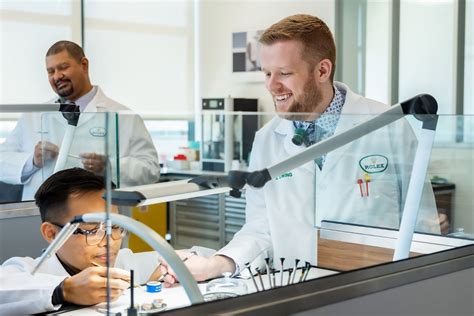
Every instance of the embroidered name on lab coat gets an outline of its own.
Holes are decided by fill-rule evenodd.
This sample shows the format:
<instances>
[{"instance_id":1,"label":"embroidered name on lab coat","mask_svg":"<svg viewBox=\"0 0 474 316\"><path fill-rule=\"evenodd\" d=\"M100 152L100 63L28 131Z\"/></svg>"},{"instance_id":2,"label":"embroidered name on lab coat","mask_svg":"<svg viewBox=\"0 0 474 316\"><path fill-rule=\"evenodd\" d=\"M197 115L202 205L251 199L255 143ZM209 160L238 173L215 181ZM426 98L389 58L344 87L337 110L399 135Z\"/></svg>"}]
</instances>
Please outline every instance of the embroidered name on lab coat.
<instances>
[{"instance_id":1,"label":"embroidered name on lab coat","mask_svg":"<svg viewBox=\"0 0 474 316\"><path fill-rule=\"evenodd\" d=\"M293 176L292 172L289 172L285 173L277 177L276 176L276 180L279 180L284 178L288 178Z\"/></svg>"},{"instance_id":2,"label":"embroidered name on lab coat","mask_svg":"<svg viewBox=\"0 0 474 316\"><path fill-rule=\"evenodd\" d=\"M366 172L367 173L379 173L383 172L387 169L388 165L388 158L382 155L376 154L372 154L374 155L369 155L364 157L359 160L359 164L362 170Z\"/></svg>"},{"instance_id":3,"label":"embroidered name on lab coat","mask_svg":"<svg viewBox=\"0 0 474 316\"><path fill-rule=\"evenodd\" d=\"M105 128L101 127L94 127L89 130L89 132L90 134L95 137L105 137L105 136L107 133Z\"/></svg>"}]
</instances>

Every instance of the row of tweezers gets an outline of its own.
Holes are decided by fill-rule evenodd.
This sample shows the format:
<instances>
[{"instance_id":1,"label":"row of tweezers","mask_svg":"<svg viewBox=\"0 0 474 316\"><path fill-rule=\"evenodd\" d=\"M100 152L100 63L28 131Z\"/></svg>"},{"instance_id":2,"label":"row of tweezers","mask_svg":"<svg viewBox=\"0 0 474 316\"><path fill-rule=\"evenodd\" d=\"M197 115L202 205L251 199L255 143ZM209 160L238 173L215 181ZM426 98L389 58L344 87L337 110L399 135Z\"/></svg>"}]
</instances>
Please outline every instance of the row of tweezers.
<instances>
[{"instance_id":1,"label":"row of tweezers","mask_svg":"<svg viewBox=\"0 0 474 316\"><path fill-rule=\"evenodd\" d=\"M258 266L255 270L258 279L261 287L260 289L251 268L250 263L246 263L245 267L249 272L257 292L265 290L265 288L262 275L267 274L270 289L286 285L294 284L299 283L305 281L308 276L310 270L312 266L309 262L305 262L305 265L301 267L300 277L296 280L297 270L300 269L298 265L300 261L299 259L295 259L295 263L293 268L288 268L288 276L286 284L284 284L283 275L284 277L284 264L285 258L280 258L281 267L279 271L275 269L270 269L270 258L265 258L266 266L266 270L264 274ZM276 283L275 273L280 272L280 285L278 286Z\"/></svg>"}]
</instances>

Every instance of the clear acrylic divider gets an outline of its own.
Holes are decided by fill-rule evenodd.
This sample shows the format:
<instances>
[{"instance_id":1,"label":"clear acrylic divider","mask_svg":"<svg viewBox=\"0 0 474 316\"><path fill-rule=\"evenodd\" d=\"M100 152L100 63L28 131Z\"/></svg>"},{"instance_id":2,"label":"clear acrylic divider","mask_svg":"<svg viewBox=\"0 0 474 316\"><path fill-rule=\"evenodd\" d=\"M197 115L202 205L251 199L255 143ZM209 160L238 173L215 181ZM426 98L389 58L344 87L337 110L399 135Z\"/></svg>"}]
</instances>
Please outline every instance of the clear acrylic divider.
<instances>
[{"instance_id":1,"label":"clear acrylic divider","mask_svg":"<svg viewBox=\"0 0 474 316\"><path fill-rule=\"evenodd\" d=\"M422 116L415 117L408 115L394 121L308 162L273 178L258 194L272 190L272 199L265 199L265 206L268 218L285 218L285 228L271 233L284 235L286 246L274 244L269 248L258 245L265 251L251 262L252 272L257 267L265 271L265 259L269 258L272 266L278 270L281 266L278 258L285 257L284 269L288 269L295 260L314 262L319 268L337 271L350 270L401 259L394 257L395 250L402 242L410 249L409 256L431 253L465 245L474 242L473 196L467 192L473 192L474 162L474 138L472 134L473 116L439 115L435 134L423 129ZM316 123L315 130L316 139L308 140L305 131L298 135L298 128L306 130L309 126L295 121L308 121L308 114L292 113L287 114L259 113L256 120L259 124L260 134L270 131L281 141L272 143L271 136L254 144L249 156L256 155L251 171L267 168L305 150L311 141L321 142L333 135L337 135L362 122L372 119L377 115L325 115L325 119ZM203 125L203 152L217 154L212 158L221 163L221 170L247 170L248 165L240 164L241 158L236 154L240 138L232 139L234 151L231 157L240 163L226 164L225 145L227 137L225 131L226 121L239 122L240 118L253 114L228 112L224 113L203 113L203 122L209 122ZM404 227L405 231L400 233L404 209L414 215L413 230L408 223ZM423 185L413 189L411 202L406 203L410 184L417 176ZM306 247L304 256L297 250L287 251L283 249L289 244L297 245L295 249ZM424 163L414 168L416 154ZM409 242L400 241L400 235L408 236ZM420 207L413 205L419 196ZM313 222L312 228L305 225L309 220ZM240 136L238 129L234 129L235 135Z\"/></svg>"},{"instance_id":2,"label":"clear acrylic divider","mask_svg":"<svg viewBox=\"0 0 474 316\"><path fill-rule=\"evenodd\" d=\"M318 231L318 245L317 250L318 266L338 270L351 270L404 258L394 256L394 252L407 246L411 256L436 252L467 244L474 243L474 203L472 195L474 188L474 144L471 131L465 130L463 126L472 126L473 116L458 116L440 115L433 143L426 141L420 120L411 116L407 116L360 138L327 154L322 170L317 167L314 187L315 207L315 226ZM342 115L338 127L344 122L357 122L368 117ZM417 177L424 177L423 189L409 185ZM420 196L420 207L416 207L413 197L407 205L408 194ZM415 153L424 158L425 164L415 168ZM410 218L404 211L415 215Z\"/></svg>"},{"instance_id":3,"label":"clear acrylic divider","mask_svg":"<svg viewBox=\"0 0 474 316\"><path fill-rule=\"evenodd\" d=\"M32 197L23 196L23 186L21 176L21 170L23 167L23 163L32 154L21 152L20 139L22 136L21 129L17 126L20 121L24 113L20 111L16 113L4 113L0 111L0 204L18 203L23 201L32 200ZM33 139L30 143L33 147Z\"/></svg>"},{"instance_id":4,"label":"clear acrylic divider","mask_svg":"<svg viewBox=\"0 0 474 316\"><path fill-rule=\"evenodd\" d=\"M109 112L88 112L80 113L76 124L73 117L78 113L69 113L52 112L41 114L41 134L43 165L41 169L42 175L41 183L49 177L53 173L65 169L77 167L105 176L105 171L106 159L108 159L111 179L115 186L119 187L121 183L120 174L119 152L118 119L118 114Z\"/></svg>"},{"instance_id":5,"label":"clear acrylic divider","mask_svg":"<svg viewBox=\"0 0 474 316\"><path fill-rule=\"evenodd\" d=\"M170 202L170 228L160 231L163 219L155 215L150 222L142 221L132 209L128 215L141 221L163 236L170 232L172 246L177 249L195 246L218 248L227 245L241 228L248 229L254 220L264 216L267 226L259 225L257 233L266 236L247 244L248 256L240 268L244 277L255 276L245 280L249 292L287 285L336 273L393 261L414 168L415 157L423 135L421 122L416 117L406 116L317 157L312 157L306 162L275 175L263 188L243 190L243 199L224 194ZM326 115L320 120L310 114L292 113L287 114L216 111L203 111L196 126L189 117L174 121L156 114L142 123L135 114L81 113L78 124L72 133L62 169L73 167L88 168L89 158L81 158L86 152L105 158L106 152L111 166L108 180L122 188L168 180L187 179L202 175L226 176L229 170L254 171L269 168L304 151L313 143L320 144L352 128L358 123L371 119L376 115ZM474 243L474 131L474 116L439 115L433 144L428 144L420 154L427 155L427 173L422 175L421 208L417 212L409 256L432 253ZM41 113L39 128L33 127L39 141L53 144L58 147L57 157L44 150L45 161L38 186L53 172L63 148L69 125L61 113ZM131 157L146 167L147 173L137 173L130 161ZM302 268L307 261L313 266L306 276ZM145 147L134 147L128 144L145 140ZM159 176L158 155L165 166ZM180 307L182 303L169 305L169 309ZM154 206L147 206L147 210L155 214ZM263 206L263 213L255 213ZM296 265L298 270L289 274ZM315 127L308 123L316 121Z\"/></svg>"}]
</instances>

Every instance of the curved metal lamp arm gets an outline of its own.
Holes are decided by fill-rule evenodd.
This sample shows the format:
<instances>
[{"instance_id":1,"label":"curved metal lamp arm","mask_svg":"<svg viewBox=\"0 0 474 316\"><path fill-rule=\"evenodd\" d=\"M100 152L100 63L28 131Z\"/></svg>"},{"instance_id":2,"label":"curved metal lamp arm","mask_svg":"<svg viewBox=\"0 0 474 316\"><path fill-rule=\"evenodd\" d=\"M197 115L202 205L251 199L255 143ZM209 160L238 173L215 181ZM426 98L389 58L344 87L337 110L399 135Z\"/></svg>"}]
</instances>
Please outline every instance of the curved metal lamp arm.
<instances>
[{"instance_id":1,"label":"curved metal lamp arm","mask_svg":"<svg viewBox=\"0 0 474 316\"><path fill-rule=\"evenodd\" d=\"M194 278L174 250L160 235L144 224L126 216L112 213L110 217L111 222L120 226L139 236L164 258L174 270L179 280L186 292L192 304L205 302ZM76 216L71 223L84 222L104 222L106 217L106 213L88 213L80 216Z\"/></svg>"}]
</instances>

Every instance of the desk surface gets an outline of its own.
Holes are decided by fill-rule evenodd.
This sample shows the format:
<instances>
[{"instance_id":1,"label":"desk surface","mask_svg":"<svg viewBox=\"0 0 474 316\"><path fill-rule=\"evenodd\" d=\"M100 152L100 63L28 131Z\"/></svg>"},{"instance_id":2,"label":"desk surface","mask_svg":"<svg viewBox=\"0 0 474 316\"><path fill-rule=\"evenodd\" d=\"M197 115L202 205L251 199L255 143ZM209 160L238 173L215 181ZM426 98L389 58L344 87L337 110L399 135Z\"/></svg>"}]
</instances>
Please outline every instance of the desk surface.
<instances>
[{"instance_id":1,"label":"desk surface","mask_svg":"<svg viewBox=\"0 0 474 316\"><path fill-rule=\"evenodd\" d=\"M157 293L147 293L145 287L137 288L135 290L135 301L137 304L146 303L150 303L155 299L162 299L168 306L167 310L180 308L191 305L183 287L179 285L179 284L171 288L163 288L161 292ZM130 302L128 290L119 299L111 304L111 312L113 313L122 312L129 307ZM101 304L72 311L63 314L72 315L104 315L98 309L105 306L105 304ZM323 277L329 275L338 273L338 272L330 270L315 268L310 270L307 280ZM257 292L251 279L243 279L248 288L248 292L251 293ZM262 280L266 289L270 288L269 287L268 275L262 275ZM206 290L206 283L200 283L198 285L202 293L204 294ZM280 284L280 273L275 273L276 285ZM286 284L288 279L288 272L284 272L283 279L283 283ZM299 270L295 278L298 279L300 275ZM257 278L256 280L260 287L259 281Z\"/></svg>"}]
</instances>

